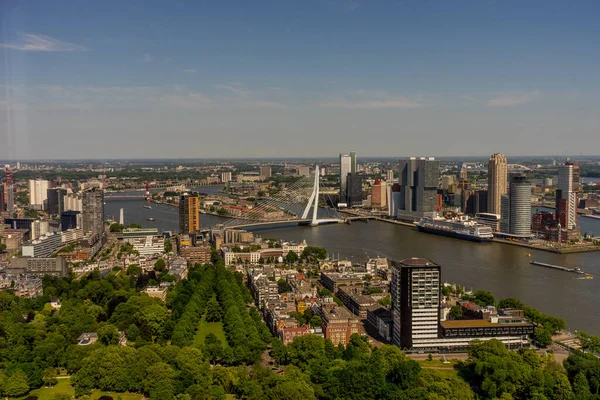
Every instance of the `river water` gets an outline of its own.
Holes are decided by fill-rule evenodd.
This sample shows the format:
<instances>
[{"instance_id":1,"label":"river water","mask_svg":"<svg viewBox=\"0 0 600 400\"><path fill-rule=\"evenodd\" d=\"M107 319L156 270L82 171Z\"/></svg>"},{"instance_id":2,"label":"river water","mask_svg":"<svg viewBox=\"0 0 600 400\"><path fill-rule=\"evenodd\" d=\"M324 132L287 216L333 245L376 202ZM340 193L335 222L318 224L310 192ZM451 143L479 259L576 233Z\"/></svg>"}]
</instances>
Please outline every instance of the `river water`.
<instances>
[{"instance_id":1,"label":"river water","mask_svg":"<svg viewBox=\"0 0 600 400\"><path fill-rule=\"evenodd\" d=\"M381 222L372 221L315 227L295 227L259 231L259 235L298 241L305 239L309 244L326 248L333 255L359 262L364 261L365 257L384 256L390 259L401 259L409 257L426 257L442 266L442 278L446 281L460 283L468 288L489 290L498 298L515 297L542 311L565 319L570 329L578 329L600 335L600 252L561 255L497 243L475 243L418 232L410 227ZM146 227L156 227L161 231L178 231L178 210L170 206L153 204L151 209L145 209L143 200L106 200L105 211L107 218L114 216L118 219L120 207L124 209L126 224L134 222ZM532 260L570 267L578 267L596 276L593 280L580 279L579 275L531 265ZM580 230L600 234L600 220L580 217ZM208 227L224 222L224 218L202 214L201 227ZM221 189L217 187L204 188L200 191L211 192ZM154 222L147 221L148 217L156 218ZM530 258L525 253L532 253Z\"/></svg>"}]
</instances>

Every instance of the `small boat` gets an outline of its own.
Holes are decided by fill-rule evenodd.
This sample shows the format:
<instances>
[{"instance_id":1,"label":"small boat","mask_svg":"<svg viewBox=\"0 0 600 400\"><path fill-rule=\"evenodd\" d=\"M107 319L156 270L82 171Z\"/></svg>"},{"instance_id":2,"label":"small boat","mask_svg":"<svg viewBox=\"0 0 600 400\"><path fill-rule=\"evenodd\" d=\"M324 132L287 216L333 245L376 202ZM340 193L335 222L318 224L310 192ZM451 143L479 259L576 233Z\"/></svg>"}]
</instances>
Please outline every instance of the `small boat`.
<instances>
[{"instance_id":1,"label":"small boat","mask_svg":"<svg viewBox=\"0 0 600 400\"><path fill-rule=\"evenodd\" d=\"M156 221L154 220L156 219L151 217L146 220L153 222L151 221Z\"/></svg>"},{"instance_id":2,"label":"small boat","mask_svg":"<svg viewBox=\"0 0 600 400\"><path fill-rule=\"evenodd\" d=\"M152 209L152 207L148 205L144 205L143 207L147 209Z\"/></svg>"},{"instance_id":3,"label":"small boat","mask_svg":"<svg viewBox=\"0 0 600 400\"><path fill-rule=\"evenodd\" d=\"M531 254L529 253L524 253L525 256L530 257L531 257Z\"/></svg>"}]
</instances>

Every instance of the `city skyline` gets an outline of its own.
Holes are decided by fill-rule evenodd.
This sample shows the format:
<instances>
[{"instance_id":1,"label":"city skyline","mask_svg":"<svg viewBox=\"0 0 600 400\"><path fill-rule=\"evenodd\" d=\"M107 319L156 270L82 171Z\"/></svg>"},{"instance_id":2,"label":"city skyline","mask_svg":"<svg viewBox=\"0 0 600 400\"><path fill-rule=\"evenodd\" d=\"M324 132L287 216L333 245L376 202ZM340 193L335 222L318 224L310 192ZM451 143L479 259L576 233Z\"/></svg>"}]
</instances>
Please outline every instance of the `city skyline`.
<instances>
[{"instance_id":1,"label":"city skyline","mask_svg":"<svg viewBox=\"0 0 600 400\"><path fill-rule=\"evenodd\" d=\"M331 0L302 3L259 2L250 7L232 2L178 5L140 2L108 2L98 6L75 4L12 4L2 14L3 31L0 50L0 157L9 159L259 157L329 156L342 136L347 147L362 155L395 156L398 148L408 155L483 155L498 152L517 155L576 155L597 144L596 131L599 122L595 107L600 94L595 75L598 57L592 50L598 47L598 4L580 2L566 10L563 2L498 3L390 1L376 2Z\"/></svg>"}]
</instances>

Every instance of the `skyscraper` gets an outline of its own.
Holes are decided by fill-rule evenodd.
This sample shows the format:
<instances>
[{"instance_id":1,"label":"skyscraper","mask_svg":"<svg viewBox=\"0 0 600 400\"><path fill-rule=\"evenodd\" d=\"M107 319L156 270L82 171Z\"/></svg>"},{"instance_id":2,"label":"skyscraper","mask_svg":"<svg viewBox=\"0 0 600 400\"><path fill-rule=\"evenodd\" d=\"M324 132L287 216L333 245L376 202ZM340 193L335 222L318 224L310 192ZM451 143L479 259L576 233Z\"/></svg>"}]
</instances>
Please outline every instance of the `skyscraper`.
<instances>
[{"instance_id":1,"label":"skyscraper","mask_svg":"<svg viewBox=\"0 0 600 400\"><path fill-rule=\"evenodd\" d=\"M350 173L355 174L357 173L357 169L356 152L354 151L352 151L349 153L351 161L351 166Z\"/></svg>"},{"instance_id":2,"label":"skyscraper","mask_svg":"<svg viewBox=\"0 0 600 400\"><path fill-rule=\"evenodd\" d=\"M507 170L507 162L505 157L503 154L497 153L491 155L488 165L488 212L499 215L501 214L501 196L507 194L508 179Z\"/></svg>"},{"instance_id":3,"label":"skyscraper","mask_svg":"<svg viewBox=\"0 0 600 400\"><path fill-rule=\"evenodd\" d=\"M526 237L531 236L531 184L526 177L521 175L511 177L510 188L509 195L503 195L501 199L501 229L503 233L508 233L512 235L522 236Z\"/></svg>"},{"instance_id":4,"label":"skyscraper","mask_svg":"<svg viewBox=\"0 0 600 400\"><path fill-rule=\"evenodd\" d=\"M394 179L394 171L395 170L391 169L386 172L386 180L390 186L391 184L392 186Z\"/></svg>"},{"instance_id":5,"label":"skyscraper","mask_svg":"<svg viewBox=\"0 0 600 400\"><path fill-rule=\"evenodd\" d=\"M355 173L351 173L347 175L346 196L346 202L348 206L354 207L362 205L362 177Z\"/></svg>"},{"instance_id":6,"label":"skyscraper","mask_svg":"<svg viewBox=\"0 0 600 400\"><path fill-rule=\"evenodd\" d=\"M439 184L439 162L431 157L426 157L418 158L412 157L408 159L400 160L399 167L399 181L401 188L400 202L397 206L398 208L397 217L412 220L419 219L425 216L432 216L437 210L437 192Z\"/></svg>"},{"instance_id":7,"label":"skyscraper","mask_svg":"<svg viewBox=\"0 0 600 400\"><path fill-rule=\"evenodd\" d=\"M120 208L119 220L119 224L122 225L124 225L125 221L124 223L124 209L122 208Z\"/></svg>"},{"instance_id":8,"label":"skyscraper","mask_svg":"<svg viewBox=\"0 0 600 400\"><path fill-rule=\"evenodd\" d=\"M82 192L82 226L84 233L94 232L101 235L104 231L104 194L102 189L96 188L91 188Z\"/></svg>"},{"instance_id":9,"label":"skyscraper","mask_svg":"<svg viewBox=\"0 0 600 400\"><path fill-rule=\"evenodd\" d=\"M67 190L63 188L51 188L47 190L47 209L49 214L54 215L60 215L65 209L65 197L67 193Z\"/></svg>"},{"instance_id":10,"label":"skyscraper","mask_svg":"<svg viewBox=\"0 0 600 400\"><path fill-rule=\"evenodd\" d=\"M61 231L66 231L72 229L77 229L78 227L78 220L80 213L79 211L64 211L61 215Z\"/></svg>"},{"instance_id":11,"label":"skyscraper","mask_svg":"<svg viewBox=\"0 0 600 400\"><path fill-rule=\"evenodd\" d=\"M441 299L441 270L440 266L426 259L418 258L410 258L399 261L392 261L392 273L391 290L393 329L392 343L403 348L412 348L416 345L433 341L439 337L439 330Z\"/></svg>"},{"instance_id":12,"label":"skyscraper","mask_svg":"<svg viewBox=\"0 0 600 400\"><path fill-rule=\"evenodd\" d=\"M49 186L49 181L40 179L36 179L34 180L29 180L29 199L30 205L35 207L39 209L44 209L46 204L47 198L47 193Z\"/></svg>"},{"instance_id":13,"label":"skyscraper","mask_svg":"<svg viewBox=\"0 0 600 400\"><path fill-rule=\"evenodd\" d=\"M0 190L0 212L2 212L6 211L5 192L2 186L2 190ZM3 225L3 220L1 224L0 222L0 225Z\"/></svg>"},{"instance_id":14,"label":"skyscraper","mask_svg":"<svg viewBox=\"0 0 600 400\"><path fill-rule=\"evenodd\" d=\"M377 178L372 186L371 191L371 204L372 208L376 209L385 208L387 205L387 191L388 183L384 182Z\"/></svg>"},{"instance_id":15,"label":"skyscraper","mask_svg":"<svg viewBox=\"0 0 600 400\"><path fill-rule=\"evenodd\" d=\"M558 184L556 194L556 216L558 221L563 229L572 230L577 227L577 206L578 202L577 197L580 190L580 167L578 163L567 162L559 166L558 171Z\"/></svg>"},{"instance_id":16,"label":"skyscraper","mask_svg":"<svg viewBox=\"0 0 600 400\"><path fill-rule=\"evenodd\" d=\"M180 233L185 234L194 233L200 230L199 198L199 196L185 193L180 196L179 209L179 225Z\"/></svg>"},{"instance_id":17,"label":"skyscraper","mask_svg":"<svg viewBox=\"0 0 600 400\"><path fill-rule=\"evenodd\" d=\"M340 203L347 203L346 195L346 191L347 179L348 174L352 172L352 160L350 155L346 154L340 154Z\"/></svg>"}]
</instances>

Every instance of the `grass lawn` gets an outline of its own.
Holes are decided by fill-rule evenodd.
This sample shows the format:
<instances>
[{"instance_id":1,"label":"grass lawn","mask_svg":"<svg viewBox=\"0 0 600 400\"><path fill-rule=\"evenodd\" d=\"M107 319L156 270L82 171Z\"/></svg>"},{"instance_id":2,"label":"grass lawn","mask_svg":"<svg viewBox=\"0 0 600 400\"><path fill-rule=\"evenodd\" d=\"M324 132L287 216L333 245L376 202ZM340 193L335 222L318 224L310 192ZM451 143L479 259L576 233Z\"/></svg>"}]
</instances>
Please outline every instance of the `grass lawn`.
<instances>
[{"instance_id":1,"label":"grass lawn","mask_svg":"<svg viewBox=\"0 0 600 400\"><path fill-rule=\"evenodd\" d=\"M431 361L423 360L419 360L417 361L423 369L432 369L436 371L440 375L444 377L451 378L456 377L459 371L455 367L458 362L457 360L448 360L448 363L444 363L440 360L435 359Z\"/></svg>"},{"instance_id":2,"label":"grass lawn","mask_svg":"<svg viewBox=\"0 0 600 400\"><path fill-rule=\"evenodd\" d=\"M210 333L212 333L220 340L223 347L229 347L223 330L223 326L222 322L208 322L202 319L199 324L196 334L194 338L194 345L199 346L203 344L206 336Z\"/></svg>"},{"instance_id":3,"label":"grass lawn","mask_svg":"<svg viewBox=\"0 0 600 400\"><path fill-rule=\"evenodd\" d=\"M67 379L59 379L57 385L51 388L43 387L38 389L32 390L28 396L38 396L39 400L52 400L55 394L62 393L68 394L74 397L74 389L70 385L70 379L66 378ZM104 395L111 396L116 400L118 395L123 400L139 400L143 397L141 394L121 393L109 393L96 390L91 394L91 399L95 400ZM22 398L28 397L26 395Z\"/></svg>"}]
</instances>

